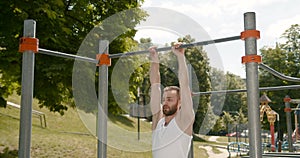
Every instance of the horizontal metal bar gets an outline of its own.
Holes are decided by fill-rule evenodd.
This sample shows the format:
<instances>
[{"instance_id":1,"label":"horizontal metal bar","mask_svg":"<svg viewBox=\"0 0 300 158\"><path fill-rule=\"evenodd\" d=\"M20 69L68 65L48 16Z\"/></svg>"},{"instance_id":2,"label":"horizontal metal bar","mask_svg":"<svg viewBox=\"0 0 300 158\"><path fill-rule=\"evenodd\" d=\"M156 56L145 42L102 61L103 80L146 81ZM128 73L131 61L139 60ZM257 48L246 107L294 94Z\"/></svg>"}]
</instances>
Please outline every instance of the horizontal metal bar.
<instances>
[{"instance_id":1,"label":"horizontal metal bar","mask_svg":"<svg viewBox=\"0 0 300 158\"><path fill-rule=\"evenodd\" d=\"M216 91L200 92L193 92L193 96L203 95L216 94L224 93L228 94L232 93L247 92L247 89L237 89L235 90L224 90ZM259 89L260 91L264 91L268 90L271 91L275 91L289 89L300 89L300 85L290 85L288 86L282 86L266 87L260 87Z\"/></svg>"},{"instance_id":2,"label":"horizontal metal bar","mask_svg":"<svg viewBox=\"0 0 300 158\"><path fill-rule=\"evenodd\" d=\"M280 73L266 65L265 66L262 62L261 64L260 62L259 67L269 72L275 76L279 78L287 81L296 82L300 82L300 78L293 77L287 76L281 73Z\"/></svg>"},{"instance_id":3,"label":"horizontal metal bar","mask_svg":"<svg viewBox=\"0 0 300 158\"><path fill-rule=\"evenodd\" d=\"M299 104L300 103L300 99L292 99L288 102L295 104Z\"/></svg>"},{"instance_id":4,"label":"horizontal metal bar","mask_svg":"<svg viewBox=\"0 0 300 158\"><path fill-rule=\"evenodd\" d=\"M98 60L86 57L79 56L71 54L64 53L56 51L49 50L45 49L39 48L39 53L53 56L62 57L71 59L84 61L93 63L98 64L99 62Z\"/></svg>"},{"instance_id":5,"label":"horizontal metal bar","mask_svg":"<svg viewBox=\"0 0 300 158\"><path fill-rule=\"evenodd\" d=\"M203 41L194 43L186 44L181 45L180 48L185 48L197 46L201 46L206 45L218 43L229 41L237 40L240 39L240 36L235 36L231 37L223 38L212 40ZM141 51L129 52L125 53L111 54L108 56L111 58L116 58L129 56L145 54L149 53L149 51L147 50L143 50ZM164 51L171 50L171 46L167 47L157 48L157 51Z\"/></svg>"}]
</instances>

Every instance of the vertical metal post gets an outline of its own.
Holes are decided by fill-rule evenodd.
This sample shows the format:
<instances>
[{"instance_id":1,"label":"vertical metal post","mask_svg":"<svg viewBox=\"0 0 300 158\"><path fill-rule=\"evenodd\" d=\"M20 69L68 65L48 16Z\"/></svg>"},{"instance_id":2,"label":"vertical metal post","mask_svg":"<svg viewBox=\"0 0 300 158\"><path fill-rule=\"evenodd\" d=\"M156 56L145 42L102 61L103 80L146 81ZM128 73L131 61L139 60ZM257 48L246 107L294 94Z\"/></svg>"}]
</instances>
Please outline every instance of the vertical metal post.
<instances>
[{"instance_id":1,"label":"vertical metal post","mask_svg":"<svg viewBox=\"0 0 300 158\"><path fill-rule=\"evenodd\" d=\"M236 142L239 142L238 137L238 124L235 125L236 138Z\"/></svg>"},{"instance_id":2,"label":"vertical metal post","mask_svg":"<svg viewBox=\"0 0 300 158\"><path fill-rule=\"evenodd\" d=\"M250 157L253 158L261 158L262 156L261 130L259 111L259 93L258 70L258 63L254 62L248 62L250 63L246 63L246 78L247 94L248 112L249 128L249 133L250 153ZM245 55L257 55L257 39L254 37L250 37L245 39ZM244 14L244 29L247 30L256 30L256 24L255 13L253 12L248 12Z\"/></svg>"},{"instance_id":3,"label":"vertical metal post","mask_svg":"<svg viewBox=\"0 0 300 158\"><path fill-rule=\"evenodd\" d=\"M98 109L97 128L98 146L97 157L100 158L106 158L107 152L107 131L108 103L108 65L103 64L105 65L100 65L99 70L99 75L98 104ZM107 53L108 55L108 48L109 42L106 40L101 40L99 43L99 54Z\"/></svg>"},{"instance_id":4,"label":"vertical metal post","mask_svg":"<svg viewBox=\"0 0 300 158\"><path fill-rule=\"evenodd\" d=\"M280 138L281 133L279 132L281 132L280 125L280 116L281 115L277 114L277 138L278 142L277 146L278 144L278 148L277 152L281 152L281 143L282 145L281 136Z\"/></svg>"},{"instance_id":5,"label":"vertical metal post","mask_svg":"<svg viewBox=\"0 0 300 158\"><path fill-rule=\"evenodd\" d=\"M295 138L295 142L299 141L298 140L298 128L297 123L298 125L297 116L297 109L294 113L295 127L295 133L296 131Z\"/></svg>"},{"instance_id":6,"label":"vertical metal post","mask_svg":"<svg viewBox=\"0 0 300 158\"><path fill-rule=\"evenodd\" d=\"M191 91L193 91L192 88L192 68L191 64L188 64L187 67L188 68L189 82L190 85L189 85L191 89ZM188 158L193 158L194 157L193 146L193 139L192 137L191 143L190 152L189 150Z\"/></svg>"},{"instance_id":7,"label":"vertical metal post","mask_svg":"<svg viewBox=\"0 0 300 158\"><path fill-rule=\"evenodd\" d=\"M284 99L285 105L286 118L287 126L288 138L289 152L293 152L293 144L292 135L293 131L292 130L291 113L290 102L291 98L287 95Z\"/></svg>"},{"instance_id":8,"label":"vertical metal post","mask_svg":"<svg viewBox=\"0 0 300 158\"><path fill-rule=\"evenodd\" d=\"M137 114L138 128L137 130L138 134L138 140L140 140L140 87L138 87L137 90Z\"/></svg>"},{"instance_id":9,"label":"vertical metal post","mask_svg":"<svg viewBox=\"0 0 300 158\"><path fill-rule=\"evenodd\" d=\"M22 81L21 86L22 84L21 93L21 104L20 119L19 140L19 158L30 158L31 139L32 125L32 109L33 93L34 67L34 63L35 55L33 51L25 51L24 53L23 51L22 64ZM23 36L26 37L31 37L35 38L36 26L36 22L33 20L25 20L24 23L24 27Z\"/></svg>"}]
</instances>

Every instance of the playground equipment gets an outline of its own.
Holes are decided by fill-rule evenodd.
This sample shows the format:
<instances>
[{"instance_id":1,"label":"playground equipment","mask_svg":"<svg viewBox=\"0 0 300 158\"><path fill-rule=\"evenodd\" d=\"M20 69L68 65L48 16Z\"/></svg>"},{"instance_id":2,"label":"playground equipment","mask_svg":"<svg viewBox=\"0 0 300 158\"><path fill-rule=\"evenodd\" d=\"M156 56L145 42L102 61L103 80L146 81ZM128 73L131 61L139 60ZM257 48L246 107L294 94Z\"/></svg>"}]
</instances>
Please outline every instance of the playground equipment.
<instances>
[{"instance_id":1,"label":"playground equipment","mask_svg":"<svg viewBox=\"0 0 300 158\"><path fill-rule=\"evenodd\" d=\"M228 135L227 133L228 141L227 150L230 158L233 153L236 153L237 156L245 155L249 154L249 145L248 140L249 134L247 124L229 124L227 125L228 131Z\"/></svg>"},{"instance_id":2,"label":"playground equipment","mask_svg":"<svg viewBox=\"0 0 300 158\"><path fill-rule=\"evenodd\" d=\"M300 113L300 100L296 100L296 104L298 104L296 108L292 108L291 110L294 110L295 124L295 132L294 130L295 136L295 142L298 143L300 138L299 135L299 128L300 126L298 124L299 121L298 121Z\"/></svg>"},{"instance_id":3,"label":"playground equipment","mask_svg":"<svg viewBox=\"0 0 300 158\"><path fill-rule=\"evenodd\" d=\"M237 153L237 156L241 156L243 154L248 154L249 152L249 144L244 142L230 142L227 147L227 150L229 154L229 157L231 157L231 154L232 152Z\"/></svg>"},{"instance_id":4,"label":"playground equipment","mask_svg":"<svg viewBox=\"0 0 300 158\"><path fill-rule=\"evenodd\" d=\"M288 147L289 152L293 152L295 148L294 145L293 136L292 138L293 132L292 128L291 111L293 110L299 110L299 108L291 108L290 106L291 102L293 104L300 104L300 100L298 99L292 99L287 95L284 99L285 104L285 108L284 110L286 113L287 128L288 134ZM295 116L295 142L297 142L298 138L298 127L299 129L297 115L296 113ZM295 113L298 112L296 111L295 111Z\"/></svg>"},{"instance_id":5,"label":"playground equipment","mask_svg":"<svg viewBox=\"0 0 300 158\"><path fill-rule=\"evenodd\" d=\"M276 150L275 146L274 129L274 123L276 119L276 116L279 116L278 113L276 113L273 109L272 111L271 107L267 104L272 101L268 98L266 94L263 94L260 99L260 121L263 121L264 113L268 114L267 115L268 121L270 124L271 141L271 150L274 152ZM277 121L279 121L279 117L277 117Z\"/></svg>"},{"instance_id":6,"label":"playground equipment","mask_svg":"<svg viewBox=\"0 0 300 158\"><path fill-rule=\"evenodd\" d=\"M107 117L108 95L108 68L110 65L110 59L121 57L148 53L148 50L135 52L131 52L109 55L108 50L108 41L104 40L99 42L99 53L95 59L79 56L38 48L38 39L35 38L36 26L36 22L33 20L24 20L24 30L23 37L20 42L20 52L23 52L22 73L21 109L20 124L19 151L19 157L30 158L31 134L31 125L33 92L34 66L35 53L39 52L44 54L79 60L94 63L99 67L99 83L98 106L97 134L98 140L98 150L97 154L98 158L102 158L106 157L107 145L106 147L107 137ZM247 90L208 92L206 94L217 93L221 93L247 91L248 114L249 126L251 126L250 131L249 149L250 157L257 158L261 157L262 153L260 134L261 130L259 118L259 109L257 105L259 105L259 91L264 89L258 87L258 66L261 61L261 57L257 55L257 46L256 42L259 37L259 31L256 30L255 13L253 12L248 12L244 14L244 30L240 36L234 36L232 37L206 41L190 44L181 45L183 48L204 45L212 44L241 39L245 41L245 55L242 59L242 63L246 64ZM266 88L275 90L293 88L291 89L300 88L299 84L298 86L272 87ZM163 51L168 50L172 47L166 47L162 48L158 48L157 51ZM202 92L193 94L203 94Z\"/></svg>"}]
</instances>

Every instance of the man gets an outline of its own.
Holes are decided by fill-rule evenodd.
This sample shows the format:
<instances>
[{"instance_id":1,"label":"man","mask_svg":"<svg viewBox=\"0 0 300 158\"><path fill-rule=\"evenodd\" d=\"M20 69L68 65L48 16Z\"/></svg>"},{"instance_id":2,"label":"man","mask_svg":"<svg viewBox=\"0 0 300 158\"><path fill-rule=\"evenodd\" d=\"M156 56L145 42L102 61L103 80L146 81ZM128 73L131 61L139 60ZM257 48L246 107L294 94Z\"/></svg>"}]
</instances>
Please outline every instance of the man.
<instances>
[{"instance_id":1,"label":"man","mask_svg":"<svg viewBox=\"0 0 300 158\"><path fill-rule=\"evenodd\" d=\"M172 52L177 56L178 64L178 74L180 89L175 86L171 86L164 88L163 94L162 105L161 102L160 77L159 66L159 59L158 54L155 47L151 47L149 48L151 63L150 73L151 91L151 98L150 102L152 114L153 114L152 121L152 128L153 132L152 141L152 153L154 158L186 158L190 149L193 130L192 130L194 118L193 103L192 105L191 91L189 87L189 81L187 67L184 54L184 49L180 47L181 43L175 43L172 48Z\"/></svg>"}]
</instances>

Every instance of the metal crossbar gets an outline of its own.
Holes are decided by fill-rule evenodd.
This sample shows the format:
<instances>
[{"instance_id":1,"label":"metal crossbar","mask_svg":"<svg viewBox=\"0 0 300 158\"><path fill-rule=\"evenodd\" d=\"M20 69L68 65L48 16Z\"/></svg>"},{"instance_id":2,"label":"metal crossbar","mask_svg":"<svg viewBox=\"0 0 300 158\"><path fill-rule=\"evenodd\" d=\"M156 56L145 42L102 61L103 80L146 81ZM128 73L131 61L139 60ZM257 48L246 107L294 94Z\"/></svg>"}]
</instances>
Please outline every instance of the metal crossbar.
<instances>
[{"instance_id":1,"label":"metal crossbar","mask_svg":"<svg viewBox=\"0 0 300 158\"><path fill-rule=\"evenodd\" d=\"M212 40L203 41L194 43L186 44L181 45L180 48L187 48L191 47L207 45L212 44L225 42L229 41L238 40L240 39L240 36L232 36L234 37L229 37L223 38ZM129 56L138 55L149 53L149 51L147 50L143 50L141 51L129 52L125 53L111 54L108 56L111 58L116 58ZM171 50L172 47L170 46L168 47L164 47L155 49L158 51L164 51Z\"/></svg>"},{"instance_id":2,"label":"metal crossbar","mask_svg":"<svg viewBox=\"0 0 300 158\"><path fill-rule=\"evenodd\" d=\"M233 93L243 92L247 92L247 89L236 89L234 90L225 90L215 91L199 92L193 92L193 94L194 96L201 95L215 94L224 93L228 94ZM259 90L261 91L265 91L267 90L274 91L288 89L300 89L300 85L291 85L287 86L282 86L266 87L260 87Z\"/></svg>"},{"instance_id":3,"label":"metal crossbar","mask_svg":"<svg viewBox=\"0 0 300 158\"><path fill-rule=\"evenodd\" d=\"M100 62L96 59L93 59L88 57L84 57L76 55L65 53L57 51L48 50L46 49L40 48L39 47L38 52L43 54L66 58L73 59L90 62L93 63L97 64ZM240 36L231 36L233 37L229 37L211 40L203 41L194 43L184 44L179 47L182 48L187 48L191 47L207 45L212 44L225 42L229 41L238 40L240 39ZM125 53L111 54L108 56L111 58L116 58L129 56L138 55L149 53L149 51L147 50L143 50L141 51L129 52ZM157 48L157 51L164 51L171 50L172 47L171 46L167 47Z\"/></svg>"},{"instance_id":4,"label":"metal crossbar","mask_svg":"<svg viewBox=\"0 0 300 158\"><path fill-rule=\"evenodd\" d=\"M67 58L71 59L82 60L80 61L85 61L97 64L100 62L96 59L91 58L87 57L77 56L78 55L69 54L61 52L49 50L41 48L40 47L38 52L43 54L50 55L54 56Z\"/></svg>"},{"instance_id":5,"label":"metal crossbar","mask_svg":"<svg viewBox=\"0 0 300 158\"><path fill-rule=\"evenodd\" d=\"M287 76L281 73L280 73L268 66L263 64L262 62L260 65L259 63L259 67L269 72L279 78L285 80L293 82L300 82L300 78L293 77Z\"/></svg>"}]
</instances>

